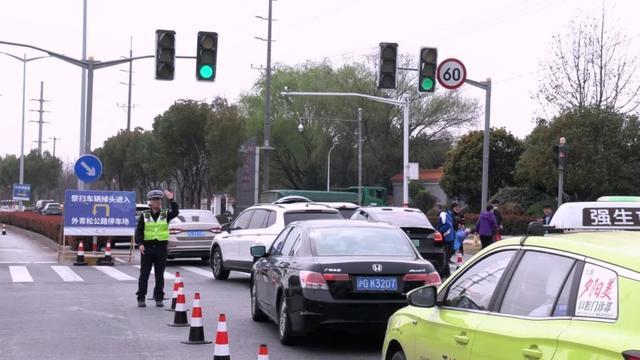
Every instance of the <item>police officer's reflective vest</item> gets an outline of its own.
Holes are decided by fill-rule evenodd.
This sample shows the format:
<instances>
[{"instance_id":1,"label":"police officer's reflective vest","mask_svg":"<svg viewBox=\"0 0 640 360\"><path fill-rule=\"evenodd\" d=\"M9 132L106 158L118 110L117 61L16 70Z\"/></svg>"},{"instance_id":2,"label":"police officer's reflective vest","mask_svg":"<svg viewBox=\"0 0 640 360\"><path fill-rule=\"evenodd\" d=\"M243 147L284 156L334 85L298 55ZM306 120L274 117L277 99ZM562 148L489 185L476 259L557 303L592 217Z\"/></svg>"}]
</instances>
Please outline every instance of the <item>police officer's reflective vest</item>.
<instances>
[{"instance_id":1,"label":"police officer's reflective vest","mask_svg":"<svg viewBox=\"0 0 640 360\"><path fill-rule=\"evenodd\" d=\"M169 224L167 220L167 210L161 210L158 220L154 221L150 211L145 211L143 214L145 223L144 232L144 241L154 240L163 241L168 241L170 233L169 232Z\"/></svg>"}]
</instances>

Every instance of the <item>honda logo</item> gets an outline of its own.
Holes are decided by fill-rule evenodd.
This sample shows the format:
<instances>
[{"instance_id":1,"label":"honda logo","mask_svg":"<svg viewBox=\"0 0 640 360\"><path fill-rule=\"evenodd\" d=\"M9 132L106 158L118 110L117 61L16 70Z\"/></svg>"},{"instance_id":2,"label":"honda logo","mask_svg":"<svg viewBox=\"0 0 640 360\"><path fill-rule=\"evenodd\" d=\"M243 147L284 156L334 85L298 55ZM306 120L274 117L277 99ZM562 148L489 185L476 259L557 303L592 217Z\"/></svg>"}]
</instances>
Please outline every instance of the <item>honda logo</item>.
<instances>
[{"instance_id":1,"label":"honda logo","mask_svg":"<svg viewBox=\"0 0 640 360\"><path fill-rule=\"evenodd\" d=\"M381 264L373 264L372 267L373 271L376 272L382 272L383 268Z\"/></svg>"}]
</instances>

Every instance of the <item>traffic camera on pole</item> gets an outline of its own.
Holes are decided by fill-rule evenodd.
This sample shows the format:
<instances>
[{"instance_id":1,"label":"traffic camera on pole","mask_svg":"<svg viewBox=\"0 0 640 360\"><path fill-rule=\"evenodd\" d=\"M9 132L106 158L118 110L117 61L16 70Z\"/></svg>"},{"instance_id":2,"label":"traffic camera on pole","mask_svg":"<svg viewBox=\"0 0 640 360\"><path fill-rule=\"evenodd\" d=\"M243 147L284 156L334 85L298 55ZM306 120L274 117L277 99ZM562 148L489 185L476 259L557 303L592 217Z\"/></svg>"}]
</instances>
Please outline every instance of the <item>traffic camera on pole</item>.
<instances>
[{"instance_id":1,"label":"traffic camera on pole","mask_svg":"<svg viewBox=\"0 0 640 360\"><path fill-rule=\"evenodd\" d=\"M397 51L398 43L380 43L379 66L377 89L396 89L397 69Z\"/></svg>"},{"instance_id":2,"label":"traffic camera on pole","mask_svg":"<svg viewBox=\"0 0 640 360\"><path fill-rule=\"evenodd\" d=\"M156 30L156 45L155 68L155 80L174 80L175 60L175 31L169 30Z\"/></svg>"},{"instance_id":3,"label":"traffic camera on pole","mask_svg":"<svg viewBox=\"0 0 640 360\"><path fill-rule=\"evenodd\" d=\"M196 79L202 81L207 81L214 82L217 71L216 66L218 41L218 34L215 32L207 32L201 31L198 32L197 41L196 68Z\"/></svg>"},{"instance_id":4,"label":"traffic camera on pole","mask_svg":"<svg viewBox=\"0 0 640 360\"><path fill-rule=\"evenodd\" d=\"M418 70L419 74L418 79L418 92L427 92L431 93L435 92L437 63L437 49L425 47L420 49L419 66Z\"/></svg>"}]
</instances>

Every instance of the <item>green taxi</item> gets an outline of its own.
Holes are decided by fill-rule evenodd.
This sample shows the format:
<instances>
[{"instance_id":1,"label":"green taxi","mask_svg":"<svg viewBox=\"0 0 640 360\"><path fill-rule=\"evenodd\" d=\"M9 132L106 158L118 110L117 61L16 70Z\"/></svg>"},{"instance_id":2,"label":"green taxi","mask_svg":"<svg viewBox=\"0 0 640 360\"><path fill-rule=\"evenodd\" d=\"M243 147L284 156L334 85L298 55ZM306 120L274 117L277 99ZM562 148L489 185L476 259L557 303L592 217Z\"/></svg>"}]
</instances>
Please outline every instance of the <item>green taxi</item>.
<instances>
[{"instance_id":1,"label":"green taxi","mask_svg":"<svg viewBox=\"0 0 640 360\"><path fill-rule=\"evenodd\" d=\"M619 231L624 230L640 230L640 203L601 202L569 203L561 206L548 227L538 224L530 227L530 235L498 242L474 256L439 287L422 287L409 293L409 306L397 311L389 320L382 353L382 360L553 359L582 360L598 359L640 360L640 231Z\"/></svg>"}]
</instances>

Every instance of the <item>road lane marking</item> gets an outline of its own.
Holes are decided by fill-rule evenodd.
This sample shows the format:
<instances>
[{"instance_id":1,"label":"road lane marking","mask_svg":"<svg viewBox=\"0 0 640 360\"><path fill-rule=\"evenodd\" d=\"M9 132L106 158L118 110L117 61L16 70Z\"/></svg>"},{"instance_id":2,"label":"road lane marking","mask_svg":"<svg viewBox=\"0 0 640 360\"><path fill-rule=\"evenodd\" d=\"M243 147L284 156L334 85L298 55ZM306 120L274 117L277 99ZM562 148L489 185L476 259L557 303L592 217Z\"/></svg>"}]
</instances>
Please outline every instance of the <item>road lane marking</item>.
<instances>
[{"instance_id":1,"label":"road lane marking","mask_svg":"<svg viewBox=\"0 0 640 360\"><path fill-rule=\"evenodd\" d=\"M32 282L34 281L28 270L26 266L9 266L9 268L12 280L14 283L19 282Z\"/></svg>"},{"instance_id":2,"label":"road lane marking","mask_svg":"<svg viewBox=\"0 0 640 360\"><path fill-rule=\"evenodd\" d=\"M165 271L164 274L164 279L169 280L175 280L175 275L169 273ZM152 267L150 274L154 275L155 273L154 269ZM139 269L141 268L141 265L135 265L133 266Z\"/></svg>"},{"instance_id":3,"label":"road lane marking","mask_svg":"<svg viewBox=\"0 0 640 360\"><path fill-rule=\"evenodd\" d=\"M59 263L56 261L0 261L0 264L54 264Z\"/></svg>"},{"instance_id":4,"label":"road lane marking","mask_svg":"<svg viewBox=\"0 0 640 360\"><path fill-rule=\"evenodd\" d=\"M137 280L125 273L115 269L115 268L103 266L91 266L95 269L117 280L121 281L132 280Z\"/></svg>"},{"instance_id":5,"label":"road lane marking","mask_svg":"<svg viewBox=\"0 0 640 360\"><path fill-rule=\"evenodd\" d=\"M193 266L180 266L181 269L200 275L209 278L213 278L213 275L211 271L209 271Z\"/></svg>"},{"instance_id":6,"label":"road lane marking","mask_svg":"<svg viewBox=\"0 0 640 360\"><path fill-rule=\"evenodd\" d=\"M114 257L115 260L121 263L129 263L125 260L121 259L117 257Z\"/></svg>"},{"instance_id":7,"label":"road lane marking","mask_svg":"<svg viewBox=\"0 0 640 360\"><path fill-rule=\"evenodd\" d=\"M68 282L81 282L85 280L83 279L67 266L51 266L52 269L61 277L63 281Z\"/></svg>"}]
</instances>

